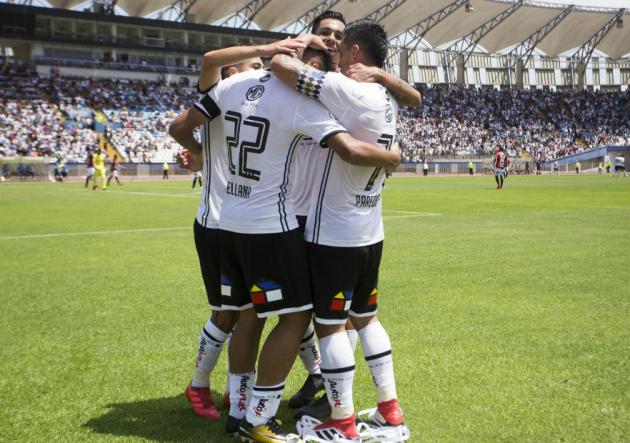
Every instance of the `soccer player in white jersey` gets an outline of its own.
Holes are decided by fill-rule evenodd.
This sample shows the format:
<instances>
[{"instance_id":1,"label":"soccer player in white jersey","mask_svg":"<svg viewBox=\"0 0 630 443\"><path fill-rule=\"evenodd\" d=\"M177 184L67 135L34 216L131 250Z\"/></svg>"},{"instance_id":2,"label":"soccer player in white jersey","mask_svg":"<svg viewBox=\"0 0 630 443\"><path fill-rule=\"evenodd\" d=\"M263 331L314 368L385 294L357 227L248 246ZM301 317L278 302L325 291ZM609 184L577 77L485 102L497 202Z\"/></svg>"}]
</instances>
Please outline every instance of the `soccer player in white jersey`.
<instances>
[{"instance_id":1,"label":"soccer player in white jersey","mask_svg":"<svg viewBox=\"0 0 630 443\"><path fill-rule=\"evenodd\" d=\"M331 413L326 394L309 406L317 392L323 388L320 365L320 356L312 324L301 343L299 356L309 374L301 389L289 400L289 406L296 408L307 405L297 411L296 417L307 415L327 418ZM300 229L304 232L307 217L317 181L316 169L311 166L316 164L320 149L312 139L303 139L296 151L294 163L291 170L293 185L290 193L294 200L295 209ZM416 106L420 104L420 93L407 83L375 66L370 67L360 64L355 64L349 69L351 77L355 76L361 81L378 82L387 86L401 104L408 106ZM312 34L320 37L333 57L333 71L338 71L338 62L339 48L346 25L345 17L339 11L327 10L314 19L311 30ZM354 351L359 336L348 322L347 332Z\"/></svg>"},{"instance_id":2,"label":"soccer player in white jersey","mask_svg":"<svg viewBox=\"0 0 630 443\"><path fill-rule=\"evenodd\" d=\"M221 82L188 112L189 127L200 125L205 119L221 118L228 147L229 175L220 214L222 283L222 306L242 310L230 344L230 369L238 373L253 373L259 340L265 318L277 314L280 320L268 337L259 357L257 383L250 392L246 383L240 391L244 398L238 404L249 405L239 431L245 441L294 441L291 435L285 433L275 418L284 386L284 380L295 358L300 341L310 318L311 302L305 246L298 230L291 199L286 198L291 160L297 144L304 134L322 143L326 142L345 160L364 166L395 168L400 161L399 154L385 151L352 138L321 105L300 95L281 84L271 73L243 73ZM247 290L248 297L241 296Z\"/></svg>"},{"instance_id":3,"label":"soccer player in white jersey","mask_svg":"<svg viewBox=\"0 0 630 443\"><path fill-rule=\"evenodd\" d=\"M376 387L377 409L370 419L375 425L393 427L403 426L403 416L397 398L390 340L376 315L378 295L378 274L384 237L381 210L381 192L385 177L383 168L356 167L342 162L332 150L323 150L320 155L318 168L320 179L315 200L311 206L307 220L305 237L307 242L313 290L316 331L320 339L322 373L332 411L331 420L313 428L317 438L326 441L358 441L352 395L355 361L345 328L346 319L350 316L362 342L362 347ZM282 56L274 56L271 65L273 72L284 81L304 94L320 101L359 139L381 145L383 150L389 150L395 137L398 103L381 84L357 82L343 75L354 63L382 67L387 53L387 36L382 26L361 19L347 26L340 48L339 66L342 73L324 73L313 70L298 60Z\"/></svg>"},{"instance_id":4,"label":"soccer player in white jersey","mask_svg":"<svg viewBox=\"0 0 630 443\"><path fill-rule=\"evenodd\" d=\"M214 420L219 419L220 415L212 399L210 391L210 376L215 367L228 335L238 319L238 311L223 310L221 306L221 289L219 227L219 214L227 179L227 155L221 120L216 120L205 123L201 131L201 147L190 137L184 124L188 116L186 112L176 118L170 129L171 135L184 146L191 149L190 154L201 154L201 159L193 159L200 163L205 181L204 191L201 196L194 226L194 238L209 305L213 312L200 332L193 379L184 391L196 414ZM261 69L263 65L260 55L269 56L282 51L291 51L292 44L288 42L279 42L261 47L234 47L205 53L197 87L200 93L205 94L218 80L219 73L225 78L240 72ZM194 161L188 158L188 162Z\"/></svg>"}]
</instances>

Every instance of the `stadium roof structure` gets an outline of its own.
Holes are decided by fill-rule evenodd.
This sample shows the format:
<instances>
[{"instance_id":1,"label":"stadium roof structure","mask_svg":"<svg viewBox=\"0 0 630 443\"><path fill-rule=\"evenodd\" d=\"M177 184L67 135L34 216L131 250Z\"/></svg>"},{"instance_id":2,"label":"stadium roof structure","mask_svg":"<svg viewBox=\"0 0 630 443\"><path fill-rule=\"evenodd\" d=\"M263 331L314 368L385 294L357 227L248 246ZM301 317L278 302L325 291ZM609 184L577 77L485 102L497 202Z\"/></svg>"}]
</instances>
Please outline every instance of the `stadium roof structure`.
<instances>
[{"instance_id":1,"label":"stadium roof structure","mask_svg":"<svg viewBox=\"0 0 630 443\"><path fill-rule=\"evenodd\" d=\"M419 41L430 48L464 52L506 53L511 48L518 54L531 52L535 48L537 53L552 57L571 55L587 60L595 49L614 60L630 56L630 0L591 1L590 4L611 5L606 7L582 6L589 1L575 0L576 6L569 6L569 0L545 1L529 0L250 0L39 0L39 4L48 4L54 8L77 9L95 2L115 8L116 13L132 16L190 21L201 24L219 24L227 26L296 33L306 29L317 14L327 9L341 11L349 21L369 16L384 25L390 37L399 37L394 41L407 48L416 47Z\"/></svg>"}]
</instances>

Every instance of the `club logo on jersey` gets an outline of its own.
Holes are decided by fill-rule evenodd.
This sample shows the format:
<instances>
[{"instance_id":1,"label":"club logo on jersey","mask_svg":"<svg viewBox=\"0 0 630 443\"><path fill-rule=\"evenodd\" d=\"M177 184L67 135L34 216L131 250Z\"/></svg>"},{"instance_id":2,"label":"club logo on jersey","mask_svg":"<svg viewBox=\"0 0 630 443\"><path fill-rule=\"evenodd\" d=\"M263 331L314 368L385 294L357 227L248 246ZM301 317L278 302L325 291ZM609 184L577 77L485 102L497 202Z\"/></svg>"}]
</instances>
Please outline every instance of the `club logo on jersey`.
<instances>
[{"instance_id":1,"label":"club logo on jersey","mask_svg":"<svg viewBox=\"0 0 630 443\"><path fill-rule=\"evenodd\" d=\"M385 112L385 119L387 123L389 123L393 120L394 116L394 112L392 107L389 103L386 105Z\"/></svg>"},{"instance_id":2,"label":"club logo on jersey","mask_svg":"<svg viewBox=\"0 0 630 443\"><path fill-rule=\"evenodd\" d=\"M264 86L260 85L256 85L248 89L246 93L246 97L248 101L255 101L259 99L264 93L265 89Z\"/></svg>"},{"instance_id":3,"label":"club logo on jersey","mask_svg":"<svg viewBox=\"0 0 630 443\"><path fill-rule=\"evenodd\" d=\"M221 277L221 295L224 296L231 296L231 283L227 276L226 276L222 274Z\"/></svg>"},{"instance_id":4,"label":"club logo on jersey","mask_svg":"<svg viewBox=\"0 0 630 443\"><path fill-rule=\"evenodd\" d=\"M352 301L352 295L353 295L352 291L343 291L338 293L332 298L330 306L330 310L336 312L344 312L349 311Z\"/></svg>"},{"instance_id":5,"label":"club logo on jersey","mask_svg":"<svg viewBox=\"0 0 630 443\"><path fill-rule=\"evenodd\" d=\"M370 295L368 299L368 304L369 306L376 305L378 300L378 292L377 288L374 288Z\"/></svg>"},{"instance_id":6,"label":"club logo on jersey","mask_svg":"<svg viewBox=\"0 0 630 443\"><path fill-rule=\"evenodd\" d=\"M269 73L267 73L259 79L259 82L263 83L268 81L271 77L271 74Z\"/></svg>"},{"instance_id":7,"label":"club logo on jersey","mask_svg":"<svg viewBox=\"0 0 630 443\"><path fill-rule=\"evenodd\" d=\"M280 286L276 283L270 280L266 281L258 282L253 285L250 291L251 295L252 303L256 305L278 301L283 299L282 292Z\"/></svg>"}]
</instances>

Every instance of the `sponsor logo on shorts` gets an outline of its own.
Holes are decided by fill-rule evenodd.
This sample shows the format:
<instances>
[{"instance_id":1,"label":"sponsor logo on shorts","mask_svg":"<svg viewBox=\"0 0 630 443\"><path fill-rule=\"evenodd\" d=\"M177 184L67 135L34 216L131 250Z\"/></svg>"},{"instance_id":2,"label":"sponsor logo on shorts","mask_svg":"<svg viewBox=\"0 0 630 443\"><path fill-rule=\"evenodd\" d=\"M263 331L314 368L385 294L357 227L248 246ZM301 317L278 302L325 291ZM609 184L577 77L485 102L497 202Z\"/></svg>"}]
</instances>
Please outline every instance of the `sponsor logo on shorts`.
<instances>
[{"instance_id":1,"label":"sponsor logo on shorts","mask_svg":"<svg viewBox=\"0 0 630 443\"><path fill-rule=\"evenodd\" d=\"M369 297L368 301L368 305L373 306L371 305L376 305L378 300L378 292L377 288L374 288Z\"/></svg>"},{"instance_id":2,"label":"sponsor logo on shorts","mask_svg":"<svg viewBox=\"0 0 630 443\"><path fill-rule=\"evenodd\" d=\"M344 312L349 311L352 302L352 298L353 292L351 291L342 291L333 296L330 305L330 310L336 312Z\"/></svg>"},{"instance_id":3,"label":"sponsor logo on shorts","mask_svg":"<svg viewBox=\"0 0 630 443\"><path fill-rule=\"evenodd\" d=\"M269 280L270 281L264 281L258 282L252 286L251 290L250 290L252 302L255 305L259 305L279 301L283 299L282 291L279 285L273 281Z\"/></svg>"},{"instance_id":4,"label":"sponsor logo on shorts","mask_svg":"<svg viewBox=\"0 0 630 443\"><path fill-rule=\"evenodd\" d=\"M221 277L221 295L224 296L231 296L231 283L227 276L226 276L222 274Z\"/></svg>"}]
</instances>

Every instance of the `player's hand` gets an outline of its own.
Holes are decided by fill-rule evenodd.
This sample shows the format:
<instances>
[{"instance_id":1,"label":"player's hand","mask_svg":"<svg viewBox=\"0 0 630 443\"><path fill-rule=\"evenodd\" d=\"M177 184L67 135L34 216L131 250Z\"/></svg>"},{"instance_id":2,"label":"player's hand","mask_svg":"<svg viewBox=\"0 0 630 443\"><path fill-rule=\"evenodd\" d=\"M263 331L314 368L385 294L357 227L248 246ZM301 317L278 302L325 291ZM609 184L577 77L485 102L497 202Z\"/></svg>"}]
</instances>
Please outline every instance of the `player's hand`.
<instances>
[{"instance_id":1,"label":"player's hand","mask_svg":"<svg viewBox=\"0 0 630 443\"><path fill-rule=\"evenodd\" d=\"M186 150L184 150L179 152L176 156L176 161L178 165L185 169L192 171L198 171L202 169L203 165L203 160L201 154L196 154Z\"/></svg>"},{"instance_id":2,"label":"player's hand","mask_svg":"<svg viewBox=\"0 0 630 443\"><path fill-rule=\"evenodd\" d=\"M369 67L361 63L355 63L349 67L346 73L347 77L348 77L358 82L363 82L376 83L380 81L382 71L380 68L373 66L374 67Z\"/></svg>"},{"instance_id":3,"label":"player's hand","mask_svg":"<svg viewBox=\"0 0 630 443\"><path fill-rule=\"evenodd\" d=\"M297 37L296 36L296 40L302 41L305 45L305 46L320 50L329 51L330 49L325 43L323 39L319 36L310 33L308 34L302 34Z\"/></svg>"},{"instance_id":4,"label":"player's hand","mask_svg":"<svg viewBox=\"0 0 630 443\"><path fill-rule=\"evenodd\" d=\"M307 46L302 40L298 39L293 39L287 38L287 39L264 45L263 44L260 48L262 52L260 56L267 57L271 57L277 54L284 54L288 55L293 56L297 54L302 51Z\"/></svg>"}]
</instances>

